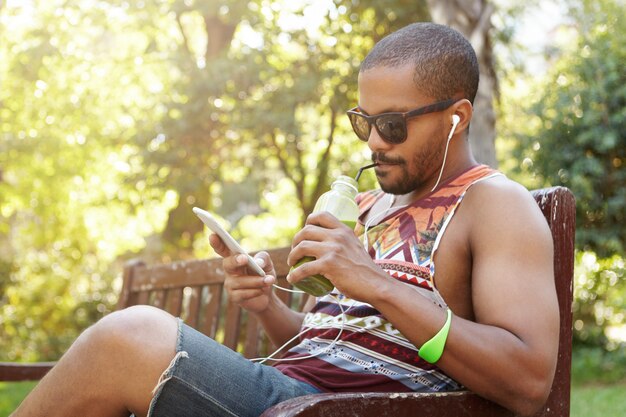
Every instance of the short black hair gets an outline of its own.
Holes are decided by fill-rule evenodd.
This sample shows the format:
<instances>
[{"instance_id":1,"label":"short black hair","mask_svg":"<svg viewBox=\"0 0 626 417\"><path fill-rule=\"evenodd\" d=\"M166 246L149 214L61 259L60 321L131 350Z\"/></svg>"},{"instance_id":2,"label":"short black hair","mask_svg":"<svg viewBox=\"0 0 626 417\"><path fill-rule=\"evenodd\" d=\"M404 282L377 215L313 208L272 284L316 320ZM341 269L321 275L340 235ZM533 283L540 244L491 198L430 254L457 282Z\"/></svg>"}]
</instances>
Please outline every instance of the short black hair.
<instances>
[{"instance_id":1,"label":"short black hair","mask_svg":"<svg viewBox=\"0 0 626 417\"><path fill-rule=\"evenodd\" d=\"M398 67L411 64L415 66L414 81L418 89L437 100L442 100L452 98L465 98L473 103L477 91L479 78L479 70L477 58L473 48L467 39L457 31L447 26L428 22L418 22L409 25L385 37L376 44L361 64L360 71L364 72L375 67Z\"/></svg>"}]
</instances>

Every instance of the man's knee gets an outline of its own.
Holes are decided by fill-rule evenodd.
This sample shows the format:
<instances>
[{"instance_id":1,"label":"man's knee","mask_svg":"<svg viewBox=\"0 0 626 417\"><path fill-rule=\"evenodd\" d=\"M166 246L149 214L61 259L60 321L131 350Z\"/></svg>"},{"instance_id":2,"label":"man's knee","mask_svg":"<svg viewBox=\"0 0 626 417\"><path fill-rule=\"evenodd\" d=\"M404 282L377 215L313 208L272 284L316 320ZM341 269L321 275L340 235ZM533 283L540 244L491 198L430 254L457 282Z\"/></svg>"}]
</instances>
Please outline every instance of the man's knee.
<instances>
[{"instance_id":1,"label":"man's knee","mask_svg":"<svg viewBox=\"0 0 626 417\"><path fill-rule=\"evenodd\" d=\"M137 350L145 352L147 346L152 350L158 347L169 350L174 351L177 334L177 320L168 313L155 307L141 305L131 307L111 313L103 318L85 332L82 337L84 342L94 344L103 350L122 350L126 352Z\"/></svg>"}]
</instances>

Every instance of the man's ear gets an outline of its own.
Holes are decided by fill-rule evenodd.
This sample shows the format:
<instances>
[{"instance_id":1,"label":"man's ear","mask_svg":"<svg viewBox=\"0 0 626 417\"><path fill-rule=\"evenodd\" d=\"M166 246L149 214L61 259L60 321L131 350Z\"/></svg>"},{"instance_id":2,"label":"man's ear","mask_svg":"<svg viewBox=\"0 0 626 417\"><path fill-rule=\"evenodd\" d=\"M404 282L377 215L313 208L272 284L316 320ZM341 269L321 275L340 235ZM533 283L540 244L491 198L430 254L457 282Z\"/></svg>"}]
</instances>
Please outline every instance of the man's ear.
<instances>
[{"instance_id":1,"label":"man's ear","mask_svg":"<svg viewBox=\"0 0 626 417\"><path fill-rule=\"evenodd\" d=\"M468 128L473 115L473 107L470 101L466 99L461 99L452 105L450 109L452 111L451 118L451 124L453 124L455 116L459 119L455 127L456 127L455 131L458 135L458 133L465 132Z\"/></svg>"}]
</instances>

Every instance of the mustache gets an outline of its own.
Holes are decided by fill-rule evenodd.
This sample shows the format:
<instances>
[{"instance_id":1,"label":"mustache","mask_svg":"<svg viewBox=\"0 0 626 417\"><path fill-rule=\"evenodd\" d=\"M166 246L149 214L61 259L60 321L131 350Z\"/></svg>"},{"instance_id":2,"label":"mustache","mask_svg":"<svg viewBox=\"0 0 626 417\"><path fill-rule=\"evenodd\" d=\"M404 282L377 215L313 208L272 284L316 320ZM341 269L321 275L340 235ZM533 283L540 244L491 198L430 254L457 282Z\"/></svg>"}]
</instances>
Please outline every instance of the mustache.
<instances>
[{"instance_id":1,"label":"mustache","mask_svg":"<svg viewBox=\"0 0 626 417\"><path fill-rule=\"evenodd\" d=\"M375 163L399 164L404 164L405 162L404 158L398 157L390 157L384 154L380 153L374 152L371 157L372 161Z\"/></svg>"}]
</instances>

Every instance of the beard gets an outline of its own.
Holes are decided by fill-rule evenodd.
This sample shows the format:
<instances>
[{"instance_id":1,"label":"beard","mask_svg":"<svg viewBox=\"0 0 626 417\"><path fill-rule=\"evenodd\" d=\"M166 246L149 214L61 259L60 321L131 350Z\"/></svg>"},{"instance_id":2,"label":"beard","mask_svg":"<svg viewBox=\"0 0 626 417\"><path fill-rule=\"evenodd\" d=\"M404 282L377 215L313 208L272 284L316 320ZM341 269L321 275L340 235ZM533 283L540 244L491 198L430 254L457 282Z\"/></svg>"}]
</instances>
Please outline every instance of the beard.
<instances>
[{"instance_id":1,"label":"beard","mask_svg":"<svg viewBox=\"0 0 626 417\"><path fill-rule=\"evenodd\" d=\"M382 190L386 193L396 195L404 195L424 187L432 179L433 175L437 176L443 161L443 156L445 149L445 137L441 146L425 147L414 155L411 159L407 160L401 157L394 157L380 153L372 153L372 159L374 162L394 164L397 172L392 175L389 172L376 170L377 179Z\"/></svg>"}]
</instances>

